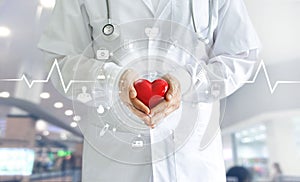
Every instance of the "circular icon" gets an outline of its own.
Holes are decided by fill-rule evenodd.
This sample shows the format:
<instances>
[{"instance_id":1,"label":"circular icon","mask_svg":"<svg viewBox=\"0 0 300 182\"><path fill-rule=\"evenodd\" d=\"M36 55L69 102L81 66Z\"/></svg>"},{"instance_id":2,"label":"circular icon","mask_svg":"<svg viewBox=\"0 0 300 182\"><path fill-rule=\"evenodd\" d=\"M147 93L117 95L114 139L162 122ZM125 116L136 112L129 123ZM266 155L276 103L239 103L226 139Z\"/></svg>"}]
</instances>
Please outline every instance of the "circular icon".
<instances>
[{"instance_id":1,"label":"circular icon","mask_svg":"<svg viewBox=\"0 0 300 182\"><path fill-rule=\"evenodd\" d=\"M113 34L114 30L114 26L111 24L107 24L103 27L102 31L105 36L109 36Z\"/></svg>"},{"instance_id":2,"label":"circular icon","mask_svg":"<svg viewBox=\"0 0 300 182\"><path fill-rule=\"evenodd\" d=\"M76 102L73 102L74 111L83 118L78 124L87 142L99 153L112 160L128 164L147 164L162 160L174 154L189 141L191 136L198 135L199 131L205 131L210 122L210 115L218 115L212 113L212 103L217 96L221 95L222 84L211 86L214 81L209 78L210 73L202 59L206 56L206 50L198 49L201 43L194 32L181 25L169 21L155 20L140 20L119 25L119 38L108 41L102 36L96 37L93 43L89 45L83 53L74 75L76 79L88 78L93 79L94 83L84 84L92 92L93 105L80 105ZM145 79L151 82L167 75L171 75L178 80L180 87L180 94L181 98L179 108L157 121L154 129L150 128L140 116L132 111L133 107L127 100L129 92L127 87L133 80L123 80L123 73L131 69L136 76L135 80ZM109 59L90 59L95 57L94 53L106 46L110 54ZM218 125L211 127L208 141L212 140L219 128ZM73 84L73 97L83 85ZM109 34L112 27L103 27L103 34ZM167 108L162 108L162 113ZM130 46L127 45L130 39Z\"/></svg>"}]
</instances>

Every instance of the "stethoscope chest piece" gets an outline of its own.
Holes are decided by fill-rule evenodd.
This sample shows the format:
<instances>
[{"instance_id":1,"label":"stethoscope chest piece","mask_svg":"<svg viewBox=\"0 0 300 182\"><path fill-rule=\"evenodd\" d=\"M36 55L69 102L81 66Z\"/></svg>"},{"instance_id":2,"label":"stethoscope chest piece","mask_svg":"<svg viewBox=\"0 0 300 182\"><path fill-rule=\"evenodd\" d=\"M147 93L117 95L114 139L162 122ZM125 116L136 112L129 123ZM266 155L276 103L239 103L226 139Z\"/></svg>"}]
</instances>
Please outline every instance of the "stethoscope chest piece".
<instances>
[{"instance_id":1,"label":"stethoscope chest piece","mask_svg":"<svg viewBox=\"0 0 300 182\"><path fill-rule=\"evenodd\" d=\"M111 41L117 39L119 36L120 35L119 30L117 25L114 25L110 23L108 23L104 25L102 29L102 33L105 40L107 40Z\"/></svg>"},{"instance_id":2,"label":"stethoscope chest piece","mask_svg":"<svg viewBox=\"0 0 300 182\"><path fill-rule=\"evenodd\" d=\"M114 27L115 26L111 24L108 24L104 25L104 26L102 30L102 32L105 36L109 36L113 34L115 29Z\"/></svg>"}]
</instances>

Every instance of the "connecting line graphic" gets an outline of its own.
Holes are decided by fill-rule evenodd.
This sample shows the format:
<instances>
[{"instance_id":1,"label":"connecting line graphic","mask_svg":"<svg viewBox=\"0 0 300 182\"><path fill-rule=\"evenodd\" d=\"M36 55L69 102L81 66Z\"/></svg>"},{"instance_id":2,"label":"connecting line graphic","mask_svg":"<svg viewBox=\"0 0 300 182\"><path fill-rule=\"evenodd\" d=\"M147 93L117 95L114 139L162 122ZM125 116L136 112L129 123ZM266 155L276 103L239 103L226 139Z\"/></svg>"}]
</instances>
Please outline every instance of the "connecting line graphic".
<instances>
[{"instance_id":1,"label":"connecting line graphic","mask_svg":"<svg viewBox=\"0 0 300 182\"><path fill-rule=\"evenodd\" d=\"M249 80L242 83L248 84L252 84L255 83L256 80L260 71L261 71L262 68L264 73L264 74L267 81L268 86L271 94L273 94L278 86L280 85L278 84L300 84L300 81L276 81L274 85L275 86L272 86L270 80L268 72L266 68L266 66L263 60L262 60L259 65L257 70L252 80Z\"/></svg>"},{"instance_id":2,"label":"connecting line graphic","mask_svg":"<svg viewBox=\"0 0 300 182\"><path fill-rule=\"evenodd\" d=\"M65 83L63 79L61 71L59 67L59 65L57 59L55 59L54 63L53 63L49 72L46 78L47 79L41 80L33 80L30 82L25 74L22 75L21 78L15 79L0 79L0 81L9 82L18 82L23 81L27 84L29 88L32 88L34 84L39 83L48 83L51 77L54 70L55 69L57 70L61 84L61 85L63 88L65 93L67 93L70 88L72 84L77 83L92 83L96 81L82 80L70 80L68 84Z\"/></svg>"},{"instance_id":3,"label":"connecting line graphic","mask_svg":"<svg viewBox=\"0 0 300 182\"><path fill-rule=\"evenodd\" d=\"M17 79L0 79L0 81L11 82L16 82L25 81L29 88L32 88L33 85L37 83L45 83L49 82L50 79L55 68L58 72L60 81L65 93L67 93L73 83L92 83L96 81L82 80L70 80L68 84L65 83L63 79L61 71L59 67L57 59L56 58L45 80L34 80L30 82L24 73L21 78ZM257 78L260 71L263 70L269 89L271 94L273 94L278 86L281 84L300 84L300 80L298 81L291 81L285 80L287 81L279 80L281 81L276 81L274 85L272 86L266 66L263 60L262 60L259 65L257 70L252 80L249 80L242 83L243 84L251 84L255 83Z\"/></svg>"}]
</instances>

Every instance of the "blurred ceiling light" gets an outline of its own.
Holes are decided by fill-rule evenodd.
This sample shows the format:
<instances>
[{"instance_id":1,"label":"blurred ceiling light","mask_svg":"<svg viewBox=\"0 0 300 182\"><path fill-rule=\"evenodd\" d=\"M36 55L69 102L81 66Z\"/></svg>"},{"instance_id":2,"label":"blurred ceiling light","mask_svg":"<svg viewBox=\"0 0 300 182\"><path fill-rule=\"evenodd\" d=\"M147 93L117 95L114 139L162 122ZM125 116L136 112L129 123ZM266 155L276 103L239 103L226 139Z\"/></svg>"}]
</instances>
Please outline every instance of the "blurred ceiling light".
<instances>
[{"instance_id":1,"label":"blurred ceiling light","mask_svg":"<svg viewBox=\"0 0 300 182\"><path fill-rule=\"evenodd\" d=\"M0 99L1 97L4 98L9 98L10 97L10 93L8 92L0 92Z\"/></svg>"},{"instance_id":2,"label":"blurred ceiling light","mask_svg":"<svg viewBox=\"0 0 300 182\"><path fill-rule=\"evenodd\" d=\"M74 128L77 127L78 124L75 122L73 122L69 125Z\"/></svg>"},{"instance_id":3,"label":"blurred ceiling light","mask_svg":"<svg viewBox=\"0 0 300 182\"><path fill-rule=\"evenodd\" d=\"M40 94L40 97L43 99L49 99L50 98L50 94L48 92L44 92Z\"/></svg>"},{"instance_id":4,"label":"blurred ceiling light","mask_svg":"<svg viewBox=\"0 0 300 182\"><path fill-rule=\"evenodd\" d=\"M77 115L76 114L73 118L73 120L77 122L81 120L81 117Z\"/></svg>"},{"instance_id":5,"label":"blurred ceiling light","mask_svg":"<svg viewBox=\"0 0 300 182\"><path fill-rule=\"evenodd\" d=\"M45 130L44 132L43 130L43 135L46 136L47 136L51 133L49 131Z\"/></svg>"},{"instance_id":6,"label":"blurred ceiling light","mask_svg":"<svg viewBox=\"0 0 300 182\"><path fill-rule=\"evenodd\" d=\"M54 102L54 107L58 109L63 108L63 103L61 102L56 102L55 104Z\"/></svg>"},{"instance_id":7,"label":"blurred ceiling light","mask_svg":"<svg viewBox=\"0 0 300 182\"><path fill-rule=\"evenodd\" d=\"M258 140L265 140L266 139L266 135L265 134L262 134L255 136L255 139Z\"/></svg>"},{"instance_id":8,"label":"blurred ceiling light","mask_svg":"<svg viewBox=\"0 0 300 182\"><path fill-rule=\"evenodd\" d=\"M10 29L6 27L2 26L0 26L0 37L8 37L11 33Z\"/></svg>"},{"instance_id":9,"label":"blurred ceiling light","mask_svg":"<svg viewBox=\"0 0 300 182\"><path fill-rule=\"evenodd\" d=\"M71 110L66 110L65 113L66 116L70 116L73 115L73 111Z\"/></svg>"},{"instance_id":10,"label":"blurred ceiling light","mask_svg":"<svg viewBox=\"0 0 300 182\"><path fill-rule=\"evenodd\" d=\"M38 120L36 123L35 127L37 131L43 131L47 129L47 123L43 120Z\"/></svg>"},{"instance_id":11,"label":"blurred ceiling light","mask_svg":"<svg viewBox=\"0 0 300 182\"><path fill-rule=\"evenodd\" d=\"M60 137L62 140L67 140L68 137L66 133L62 133L61 132Z\"/></svg>"},{"instance_id":12,"label":"blurred ceiling light","mask_svg":"<svg viewBox=\"0 0 300 182\"><path fill-rule=\"evenodd\" d=\"M54 8L55 4L55 0L40 0L40 5L41 3L42 7L47 8Z\"/></svg>"},{"instance_id":13,"label":"blurred ceiling light","mask_svg":"<svg viewBox=\"0 0 300 182\"><path fill-rule=\"evenodd\" d=\"M244 137L246 138L242 138L241 141L243 143L249 143L253 142L253 139L249 137Z\"/></svg>"},{"instance_id":14,"label":"blurred ceiling light","mask_svg":"<svg viewBox=\"0 0 300 182\"><path fill-rule=\"evenodd\" d=\"M242 133L242 135L245 135L243 136L248 135L249 132L247 130L243 130Z\"/></svg>"},{"instance_id":15,"label":"blurred ceiling light","mask_svg":"<svg viewBox=\"0 0 300 182\"><path fill-rule=\"evenodd\" d=\"M260 125L259 128L261 131L265 131L266 130L266 126L264 125Z\"/></svg>"}]
</instances>

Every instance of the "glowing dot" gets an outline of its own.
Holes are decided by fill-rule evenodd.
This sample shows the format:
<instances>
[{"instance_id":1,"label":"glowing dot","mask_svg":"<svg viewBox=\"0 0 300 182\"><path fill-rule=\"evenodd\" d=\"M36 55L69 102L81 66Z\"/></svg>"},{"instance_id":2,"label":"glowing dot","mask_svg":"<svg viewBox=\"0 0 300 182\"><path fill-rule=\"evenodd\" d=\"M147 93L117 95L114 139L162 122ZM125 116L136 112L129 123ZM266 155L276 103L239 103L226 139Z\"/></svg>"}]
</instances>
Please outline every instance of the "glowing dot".
<instances>
[{"instance_id":1,"label":"glowing dot","mask_svg":"<svg viewBox=\"0 0 300 182\"><path fill-rule=\"evenodd\" d=\"M65 113L66 116L70 116L73 115L73 111L71 110L66 110Z\"/></svg>"},{"instance_id":2,"label":"glowing dot","mask_svg":"<svg viewBox=\"0 0 300 182\"><path fill-rule=\"evenodd\" d=\"M46 130L47 126L47 123L43 120L39 120L37 121L35 126L36 130L41 131Z\"/></svg>"},{"instance_id":3,"label":"glowing dot","mask_svg":"<svg viewBox=\"0 0 300 182\"><path fill-rule=\"evenodd\" d=\"M63 108L63 106L64 106L62 102L56 102L55 104L54 102L54 107L58 109Z\"/></svg>"},{"instance_id":4,"label":"glowing dot","mask_svg":"<svg viewBox=\"0 0 300 182\"><path fill-rule=\"evenodd\" d=\"M48 92L44 92L40 94L40 97L43 99L49 99L50 98L50 94Z\"/></svg>"},{"instance_id":5,"label":"glowing dot","mask_svg":"<svg viewBox=\"0 0 300 182\"><path fill-rule=\"evenodd\" d=\"M49 131L45 130L44 132L43 130L43 135L46 136L47 136L51 133Z\"/></svg>"},{"instance_id":6,"label":"glowing dot","mask_svg":"<svg viewBox=\"0 0 300 182\"><path fill-rule=\"evenodd\" d=\"M77 115L76 114L73 118L73 120L77 122L81 120L81 117Z\"/></svg>"},{"instance_id":7,"label":"glowing dot","mask_svg":"<svg viewBox=\"0 0 300 182\"><path fill-rule=\"evenodd\" d=\"M10 97L10 93L8 92L0 92L0 97L5 98L9 98Z\"/></svg>"},{"instance_id":8,"label":"glowing dot","mask_svg":"<svg viewBox=\"0 0 300 182\"><path fill-rule=\"evenodd\" d=\"M10 29L6 27L2 26L1 28L0 26L0 37L8 37L11 33Z\"/></svg>"},{"instance_id":9,"label":"glowing dot","mask_svg":"<svg viewBox=\"0 0 300 182\"><path fill-rule=\"evenodd\" d=\"M71 122L70 126L73 128L77 127L79 125L75 122Z\"/></svg>"}]
</instances>

